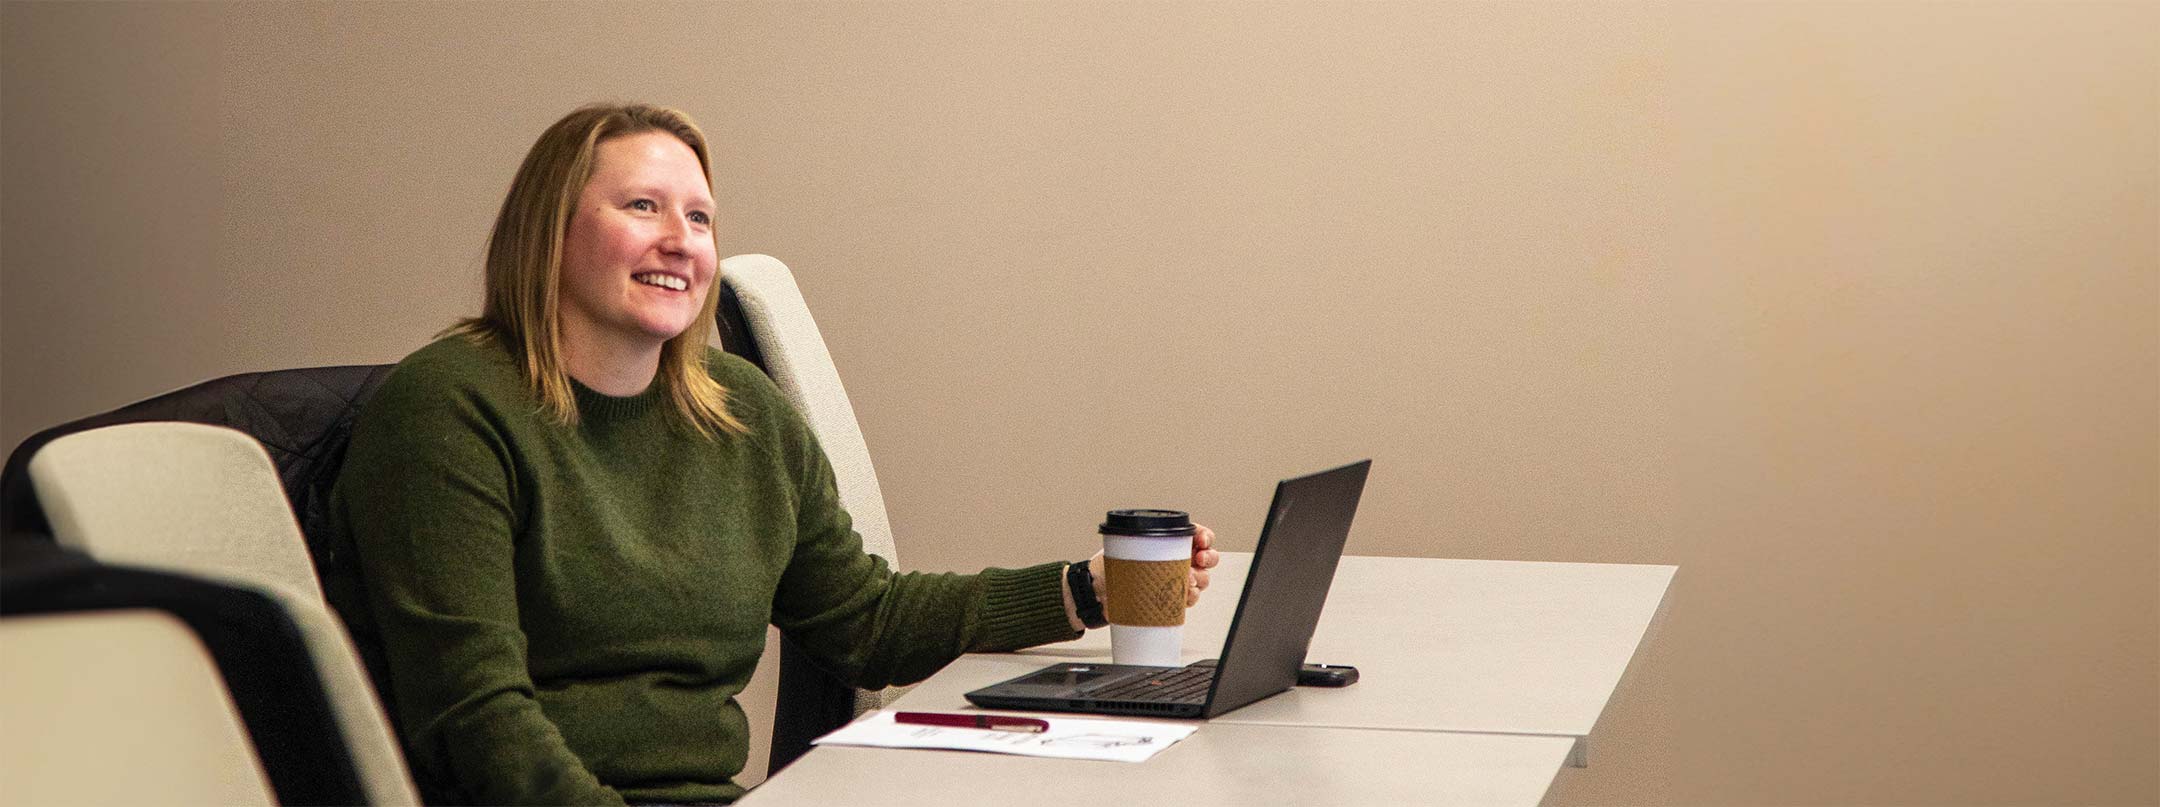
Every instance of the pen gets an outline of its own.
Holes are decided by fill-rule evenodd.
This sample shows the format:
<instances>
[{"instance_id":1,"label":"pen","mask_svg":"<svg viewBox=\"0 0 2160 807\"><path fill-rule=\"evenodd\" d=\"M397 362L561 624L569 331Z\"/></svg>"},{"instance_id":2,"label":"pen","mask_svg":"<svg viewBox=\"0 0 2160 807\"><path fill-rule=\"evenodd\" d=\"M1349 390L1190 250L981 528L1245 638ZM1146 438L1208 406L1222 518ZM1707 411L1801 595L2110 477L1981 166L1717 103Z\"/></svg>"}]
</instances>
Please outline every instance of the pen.
<instances>
[{"instance_id":1,"label":"pen","mask_svg":"<svg viewBox=\"0 0 2160 807\"><path fill-rule=\"evenodd\" d=\"M1042 719L993 715L946 714L919 712L897 712L895 718L895 723L1023 732L1046 732L1050 726Z\"/></svg>"}]
</instances>

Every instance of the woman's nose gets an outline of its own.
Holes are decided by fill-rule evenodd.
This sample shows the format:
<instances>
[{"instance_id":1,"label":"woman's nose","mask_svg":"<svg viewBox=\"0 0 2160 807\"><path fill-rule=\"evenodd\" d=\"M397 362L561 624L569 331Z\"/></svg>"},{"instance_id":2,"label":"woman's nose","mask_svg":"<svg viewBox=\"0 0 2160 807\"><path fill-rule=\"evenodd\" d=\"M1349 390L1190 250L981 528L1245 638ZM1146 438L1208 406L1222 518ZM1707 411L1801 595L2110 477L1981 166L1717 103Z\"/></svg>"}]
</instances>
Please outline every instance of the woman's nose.
<instances>
[{"instance_id":1,"label":"woman's nose","mask_svg":"<svg viewBox=\"0 0 2160 807\"><path fill-rule=\"evenodd\" d=\"M672 254L681 254L687 252L694 232L693 225L688 221L686 216L671 217L671 223L663 225L659 246L663 251Z\"/></svg>"}]
</instances>

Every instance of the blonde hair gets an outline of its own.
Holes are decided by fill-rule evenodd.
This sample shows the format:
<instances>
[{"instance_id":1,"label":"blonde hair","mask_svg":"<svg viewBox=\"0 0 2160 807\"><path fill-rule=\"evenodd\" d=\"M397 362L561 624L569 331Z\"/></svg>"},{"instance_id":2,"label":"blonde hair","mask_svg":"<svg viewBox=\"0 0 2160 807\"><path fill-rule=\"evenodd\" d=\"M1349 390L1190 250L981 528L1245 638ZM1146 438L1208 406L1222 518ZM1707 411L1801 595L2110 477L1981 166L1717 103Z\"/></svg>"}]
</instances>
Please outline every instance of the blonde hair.
<instances>
[{"instance_id":1,"label":"blonde hair","mask_svg":"<svg viewBox=\"0 0 2160 807\"><path fill-rule=\"evenodd\" d=\"M696 124L679 110L639 104L594 104L571 112L543 132L526 156L500 209L488 246L485 265L485 303L481 316L464 319L445 332L485 342L498 340L522 361L524 376L545 413L565 426L577 423L578 409L570 378L563 365L559 306L564 236L572 211L591 177L598 144L614 138L656 131L671 134L693 150L711 188L707 142ZM657 374L667 387L674 409L698 435L709 437L716 431L742 435L748 429L727 410L729 391L708 375L705 360L720 291L717 281L708 291L697 321L664 344Z\"/></svg>"}]
</instances>

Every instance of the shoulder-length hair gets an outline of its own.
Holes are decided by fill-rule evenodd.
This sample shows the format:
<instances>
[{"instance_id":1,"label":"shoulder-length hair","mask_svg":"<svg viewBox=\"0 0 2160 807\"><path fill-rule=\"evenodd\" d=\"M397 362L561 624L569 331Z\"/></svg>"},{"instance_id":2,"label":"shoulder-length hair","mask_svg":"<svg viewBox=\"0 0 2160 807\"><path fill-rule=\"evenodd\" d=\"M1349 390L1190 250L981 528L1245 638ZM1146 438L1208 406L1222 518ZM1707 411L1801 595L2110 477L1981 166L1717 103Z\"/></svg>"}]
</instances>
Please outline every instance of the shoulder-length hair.
<instances>
[{"instance_id":1,"label":"shoulder-length hair","mask_svg":"<svg viewBox=\"0 0 2160 807\"><path fill-rule=\"evenodd\" d=\"M481 316L464 319L446 331L483 342L499 340L522 362L525 379L547 415L567 426L578 421L577 401L562 359L562 328L559 307L564 236L573 210L592 175L597 145L614 138L656 131L671 134L693 150L711 188L711 171L705 137L695 123L679 110L639 104L594 104L571 112L542 133L519 168L495 222L485 261L485 303ZM664 345L658 371L677 413L699 435L710 437L717 431L740 435L748 429L728 411L729 391L709 375L705 359L720 291L717 273L696 322Z\"/></svg>"}]
</instances>

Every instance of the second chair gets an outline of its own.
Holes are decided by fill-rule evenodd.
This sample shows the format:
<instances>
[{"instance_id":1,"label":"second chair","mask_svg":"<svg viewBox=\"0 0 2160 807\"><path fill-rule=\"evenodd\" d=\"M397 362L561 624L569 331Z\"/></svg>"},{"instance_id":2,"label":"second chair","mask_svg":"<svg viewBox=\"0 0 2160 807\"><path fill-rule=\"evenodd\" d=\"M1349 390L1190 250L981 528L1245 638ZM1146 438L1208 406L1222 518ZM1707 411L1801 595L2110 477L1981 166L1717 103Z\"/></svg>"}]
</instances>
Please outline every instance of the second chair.
<instances>
[{"instance_id":1,"label":"second chair","mask_svg":"<svg viewBox=\"0 0 2160 807\"><path fill-rule=\"evenodd\" d=\"M29 462L30 478L56 540L102 561L179 572L260 589L286 607L301 629L371 804L419 804L398 744L351 639L326 604L301 532L285 499L275 468L259 443L238 430L193 423L147 422L111 426L65 435L44 446Z\"/></svg>"}]
</instances>

